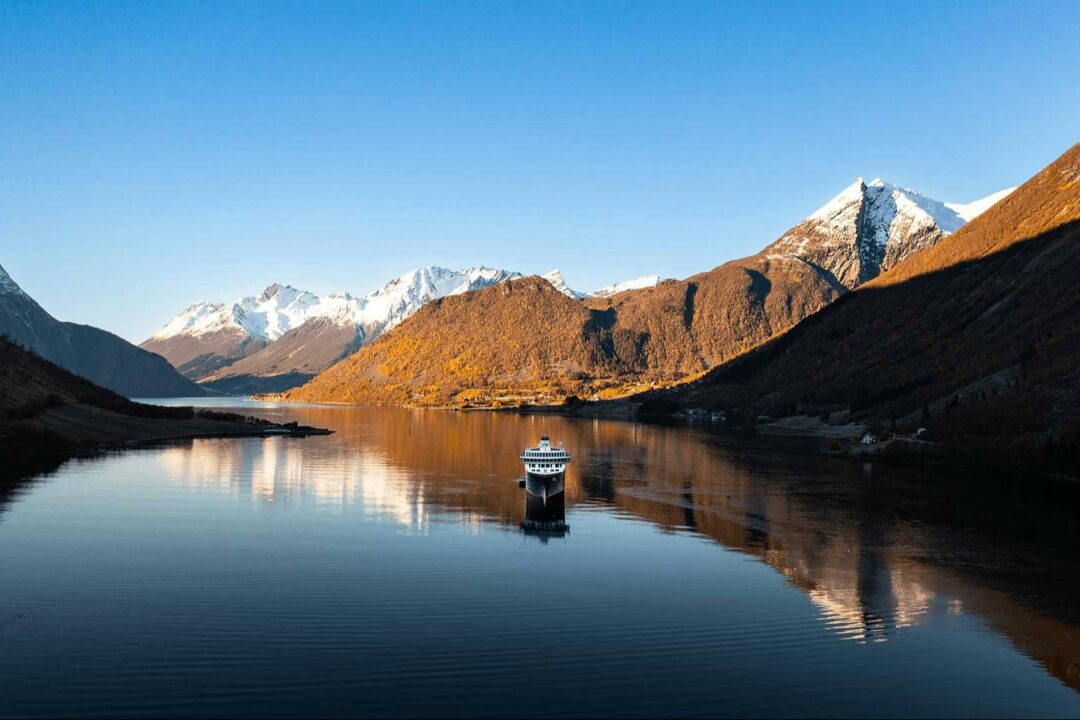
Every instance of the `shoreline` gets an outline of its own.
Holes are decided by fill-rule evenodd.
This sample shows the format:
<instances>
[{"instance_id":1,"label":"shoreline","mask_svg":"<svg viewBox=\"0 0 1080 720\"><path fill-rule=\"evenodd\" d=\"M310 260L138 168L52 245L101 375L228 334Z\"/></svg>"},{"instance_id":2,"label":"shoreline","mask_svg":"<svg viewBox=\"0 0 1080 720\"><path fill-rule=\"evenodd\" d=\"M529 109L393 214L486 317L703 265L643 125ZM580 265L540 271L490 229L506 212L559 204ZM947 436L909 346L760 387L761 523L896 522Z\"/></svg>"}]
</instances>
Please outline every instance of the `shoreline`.
<instances>
[{"instance_id":1,"label":"shoreline","mask_svg":"<svg viewBox=\"0 0 1080 720\"><path fill-rule=\"evenodd\" d=\"M967 445L951 442L924 440L898 433L883 434L873 442L864 443L860 440L875 427L873 422L826 423L815 417L802 415L768 419L740 426L728 420L712 420L708 417L676 412L640 412L645 403L625 400L606 400L554 406L524 406L516 408L491 408L496 412L514 412L522 414L548 414L587 419L602 419L661 424L674 423L684 427L706 427L754 436L772 438L776 449L814 455L843 458L859 462L873 461L930 471L948 470L989 474L1004 478L1026 478L1035 484L1063 491L1080 503L1080 478L1057 470L1054 466L1045 464L1037 454L1025 453L1014 447L1011 455L1003 456L1000 449L984 439L974 438ZM784 439L804 441L796 444L785 443Z\"/></svg>"},{"instance_id":2,"label":"shoreline","mask_svg":"<svg viewBox=\"0 0 1080 720\"><path fill-rule=\"evenodd\" d=\"M77 457L91 457L110 451L145 448L198 439L210 439L287 437L298 438L333 434L331 430L292 423L276 423L256 417L184 406L153 416L129 415L85 404L72 404L49 408L34 416L0 425L0 454L5 460L5 472L21 475L44 471Z\"/></svg>"},{"instance_id":3,"label":"shoreline","mask_svg":"<svg viewBox=\"0 0 1080 720\"><path fill-rule=\"evenodd\" d=\"M1017 455L1006 462L995 447L978 438L972 438L969 444L918 439L902 433L879 433L880 440L866 443L859 442L865 434L874 430L877 425L870 421L823 422L820 418L803 415L763 419L751 423L737 424L729 419L715 420L708 414L696 415L685 410L673 413L669 407L652 407L648 401L620 399L593 401L581 401L556 405L478 406L461 405L421 406L382 404L369 407L396 407L404 409L461 412L485 412L527 415L554 415L562 417L679 425L686 428L710 427L737 434L773 438L776 449L829 457L837 457L860 462L874 461L912 468L985 473L1003 477L1025 477L1036 483L1080 494L1080 478L1058 471L1030 453ZM261 394L251 399L273 400L286 405L308 405L313 403L289 401ZM316 404L359 408L369 404L324 401ZM799 441L797 450L784 440Z\"/></svg>"}]
</instances>

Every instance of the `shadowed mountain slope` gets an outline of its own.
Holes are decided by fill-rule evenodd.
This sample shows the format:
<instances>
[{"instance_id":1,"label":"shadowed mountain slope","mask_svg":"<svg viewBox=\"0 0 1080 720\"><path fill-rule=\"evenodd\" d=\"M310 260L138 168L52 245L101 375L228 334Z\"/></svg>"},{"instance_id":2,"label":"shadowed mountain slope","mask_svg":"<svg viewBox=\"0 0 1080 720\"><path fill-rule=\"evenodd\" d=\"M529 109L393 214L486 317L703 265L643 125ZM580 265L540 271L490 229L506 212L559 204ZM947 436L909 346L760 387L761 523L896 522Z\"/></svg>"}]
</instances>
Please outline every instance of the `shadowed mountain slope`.
<instances>
[{"instance_id":1,"label":"shadowed mountain slope","mask_svg":"<svg viewBox=\"0 0 1080 720\"><path fill-rule=\"evenodd\" d=\"M677 393L658 396L687 405L718 407L746 414L786 415L851 409L857 416L878 420L904 419L929 425L944 437L1028 438L1032 442L1080 436L1080 164L1080 145L1076 145L1020 188L958 232L904 262L768 344L717 369Z\"/></svg>"},{"instance_id":2,"label":"shadowed mountain slope","mask_svg":"<svg viewBox=\"0 0 1080 720\"><path fill-rule=\"evenodd\" d=\"M33 415L36 411L45 407L68 404L86 404L117 411L138 412L147 407L156 413L158 408L133 402L113 392L92 383L31 352L4 339L0 339L0 420L8 420Z\"/></svg>"},{"instance_id":3,"label":"shadowed mountain slope","mask_svg":"<svg viewBox=\"0 0 1080 720\"><path fill-rule=\"evenodd\" d=\"M266 434L302 434L314 431L309 428L285 427L236 415L183 407L165 407L134 402L116 393L98 386L19 346L0 338L0 457L7 472L23 466L30 469L74 452L109 447L121 447L136 442L195 437L256 436Z\"/></svg>"},{"instance_id":4,"label":"shadowed mountain slope","mask_svg":"<svg viewBox=\"0 0 1080 720\"><path fill-rule=\"evenodd\" d=\"M206 393L195 384L182 376L161 356L139 348L117 336L95 327L56 320L16 284L0 266L0 335L18 343L47 359L91 381L128 397L165 397L200 396Z\"/></svg>"}]
</instances>

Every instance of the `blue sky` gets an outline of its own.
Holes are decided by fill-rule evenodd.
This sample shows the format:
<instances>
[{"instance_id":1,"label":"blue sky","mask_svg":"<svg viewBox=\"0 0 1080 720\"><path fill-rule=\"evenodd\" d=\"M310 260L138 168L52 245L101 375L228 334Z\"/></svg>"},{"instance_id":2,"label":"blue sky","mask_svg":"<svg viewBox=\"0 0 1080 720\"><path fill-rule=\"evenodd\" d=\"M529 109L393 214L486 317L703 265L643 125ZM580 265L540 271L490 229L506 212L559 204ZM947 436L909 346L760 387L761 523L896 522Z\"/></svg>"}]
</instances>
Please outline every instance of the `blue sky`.
<instances>
[{"instance_id":1,"label":"blue sky","mask_svg":"<svg viewBox=\"0 0 1080 720\"><path fill-rule=\"evenodd\" d=\"M318 292L365 292L420 264L497 266L531 273L561 267L571 285L586 289L650 272L680 278L756 251L859 176L885 178L941 200L966 202L1027 178L1080 138L1080 2L787 3L570 2L274 3L54 3L0 2L0 262L24 288L60 319L92 323L139 342L186 304L201 299L232 299L278 280Z\"/></svg>"}]
</instances>

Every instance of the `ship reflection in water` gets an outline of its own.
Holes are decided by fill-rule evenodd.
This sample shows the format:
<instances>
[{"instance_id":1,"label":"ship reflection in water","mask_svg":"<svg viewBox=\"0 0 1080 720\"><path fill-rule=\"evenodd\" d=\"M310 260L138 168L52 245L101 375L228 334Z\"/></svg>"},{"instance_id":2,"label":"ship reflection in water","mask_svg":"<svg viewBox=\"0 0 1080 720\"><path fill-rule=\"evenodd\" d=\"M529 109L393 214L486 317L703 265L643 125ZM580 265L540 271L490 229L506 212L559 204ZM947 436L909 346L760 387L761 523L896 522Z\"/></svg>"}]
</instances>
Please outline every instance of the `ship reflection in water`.
<instances>
[{"instance_id":1,"label":"ship reflection in water","mask_svg":"<svg viewBox=\"0 0 1080 720\"><path fill-rule=\"evenodd\" d=\"M1064 502L880 466L771 451L753 439L716 435L704 429L520 415L365 408L290 407L256 411L266 418L332 428L336 435L305 439L208 440L69 463L38 481L0 489L0 715L49 715L177 712L155 699L182 697L186 714L327 715L536 714L521 680L550 673L550 656L560 656L560 692L546 699L545 714L582 715L1080 715L1080 528ZM545 621L564 630L547 636L520 622L522 608L544 608ZM526 448L538 482L518 488ZM573 462L555 446L535 443L546 432L573 450ZM507 648L532 647L508 663Z\"/></svg>"},{"instance_id":2,"label":"ship reflection in water","mask_svg":"<svg viewBox=\"0 0 1080 720\"><path fill-rule=\"evenodd\" d=\"M552 538L563 538L569 533L570 527L566 522L565 499L565 493L560 493L551 497L536 495L527 490L523 493L525 500L525 517L521 524L522 531L527 536L535 537L545 544Z\"/></svg>"}]
</instances>

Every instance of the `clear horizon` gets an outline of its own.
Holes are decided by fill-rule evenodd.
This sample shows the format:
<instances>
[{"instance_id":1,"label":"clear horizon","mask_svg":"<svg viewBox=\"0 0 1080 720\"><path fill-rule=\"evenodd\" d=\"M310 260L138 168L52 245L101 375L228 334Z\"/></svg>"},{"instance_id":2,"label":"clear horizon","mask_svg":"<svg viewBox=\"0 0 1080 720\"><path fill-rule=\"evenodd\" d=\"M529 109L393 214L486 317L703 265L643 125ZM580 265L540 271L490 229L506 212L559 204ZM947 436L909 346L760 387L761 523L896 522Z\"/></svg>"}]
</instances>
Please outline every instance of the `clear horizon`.
<instances>
[{"instance_id":1,"label":"clear horizon","mask_svg":"<svg viewBox=\"0 0 1080 720\"><path fill-rule=\"evenodd\" d=\"M882 178L945 202L968 202L1025 180L1080 139L1080 3L761 6L711 4L326 4L313 14L305 4L31 4L0 8L0 159L5 169L0 196L0 265L49 312L61 320L92 324L139 343L193 301L236 299L276 281L315 292L364 293L417 266L492 266L532 274L561 268L570 286L586 290L647 274L681 278L759 250L860 176Z\"/></svg>"}]
</instances>

